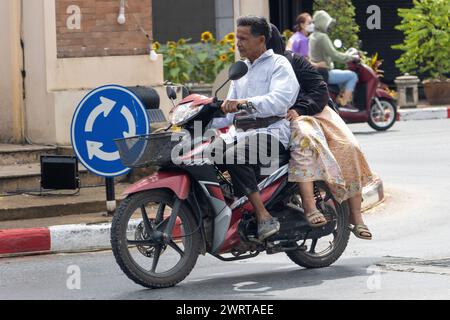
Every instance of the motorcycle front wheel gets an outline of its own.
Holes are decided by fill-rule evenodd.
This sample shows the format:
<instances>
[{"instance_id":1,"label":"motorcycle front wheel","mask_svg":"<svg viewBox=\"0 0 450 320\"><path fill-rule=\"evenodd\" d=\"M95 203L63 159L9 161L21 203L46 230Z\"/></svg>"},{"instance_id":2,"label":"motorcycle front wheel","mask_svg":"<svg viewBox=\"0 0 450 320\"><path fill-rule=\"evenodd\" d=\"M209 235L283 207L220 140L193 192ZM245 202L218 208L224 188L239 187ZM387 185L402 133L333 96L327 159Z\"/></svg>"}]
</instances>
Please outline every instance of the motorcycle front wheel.
<instances>
[{"instance_id":1,"label":"motorcycle front wheel","mask_svg":"<svg viewBox=\"0 0 450 320\"><path fill-rule=\"evenodd\" d=\"M373 101L369 111L369 117L368 122L369 126L378 131L383 131L387 130L393 126L396 121L397 117L397 109L394 103L386 99L380 98L379 100L381 107L375 102L377 101Z\"/></svg>"},{"instance_id":2,"label":"motorcycle front wheel","mask_svg":"<svg viewBox=\"0 0 450 320\"><path fill-rule=\"evenodd\" d=\"M136 283L148 288L161 288L174 286L185 278L192 270L197 260L201 246L201 237L197 221L189 208L182 203L179 208L171 239L164 235L169 232L168 227L169 221L176 198L172 193L164 190L151 190L132 195L122 201L113 219L111 229L111 245L117 263L125 274Z\"/></svg>"}]
</instances>

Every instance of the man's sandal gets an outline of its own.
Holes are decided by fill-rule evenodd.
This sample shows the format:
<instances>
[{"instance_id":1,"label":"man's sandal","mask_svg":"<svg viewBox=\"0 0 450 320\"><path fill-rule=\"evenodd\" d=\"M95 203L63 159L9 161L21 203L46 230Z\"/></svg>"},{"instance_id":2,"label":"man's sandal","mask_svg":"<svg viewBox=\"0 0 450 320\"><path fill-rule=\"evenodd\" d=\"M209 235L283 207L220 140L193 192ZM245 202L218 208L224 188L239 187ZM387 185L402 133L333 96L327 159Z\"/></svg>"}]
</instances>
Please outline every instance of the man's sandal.
<instances>
[{"instance_id":1,"label":"man's sandal","mask_svg":"<svg viewBox=\"0 0 450 320\"><path fill-rule=\"evenodd\" d=\"M358 225L353 225L353 227L350 227L350 229L354 235L358 238L366 240L370 240L372 239L372 235L370 231L366 225L364 224L356 224Z\"/></svg>"},{"instance_id":2,"label":"man's sandal","mask_svg":"<svg viewBox=\"0 0 450 320\"><path fill-rule=\"evenodd\" d=\"M327 224L328 222L325 217L318 209L315 210L309 213L305 214L306 219L309 225L309 226L314 228L323 226ZM313 222L314 220L318 220L320 222Z\"/></svg>"}]
</instances>

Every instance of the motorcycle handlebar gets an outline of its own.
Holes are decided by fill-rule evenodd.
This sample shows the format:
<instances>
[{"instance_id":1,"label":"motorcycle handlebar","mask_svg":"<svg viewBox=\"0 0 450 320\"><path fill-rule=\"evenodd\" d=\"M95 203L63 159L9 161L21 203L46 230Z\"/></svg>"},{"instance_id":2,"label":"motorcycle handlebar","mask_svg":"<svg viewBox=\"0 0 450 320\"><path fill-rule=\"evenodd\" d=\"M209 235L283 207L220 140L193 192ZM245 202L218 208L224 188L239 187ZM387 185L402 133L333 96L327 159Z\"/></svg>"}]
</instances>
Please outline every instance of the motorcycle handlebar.
<instances>
[{"instance_id":1,"label":"motorcycle handlebar","mask_svg":"<svg viewBox=\"0 0 450 320\"><path fill-rule=\"evenodd\" d=\"M249 103L245 103L238 105L237 109L239 110L237 111L249 111L253 109L254 108L251 102L247 102ZM213 104L214 104L216 108L221 109L221 107L224 101L222 100L214 99Z\"/></svg>"}]
</instances>

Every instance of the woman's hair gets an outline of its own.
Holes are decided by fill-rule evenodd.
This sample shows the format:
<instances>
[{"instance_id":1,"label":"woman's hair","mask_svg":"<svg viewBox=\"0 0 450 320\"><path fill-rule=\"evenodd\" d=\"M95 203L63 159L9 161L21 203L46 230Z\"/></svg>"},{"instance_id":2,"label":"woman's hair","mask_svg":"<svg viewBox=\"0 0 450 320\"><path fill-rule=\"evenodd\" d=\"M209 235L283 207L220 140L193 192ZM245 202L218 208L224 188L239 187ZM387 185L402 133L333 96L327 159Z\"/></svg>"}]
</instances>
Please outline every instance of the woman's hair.
<instances>
[{"instance_id":1,"label":"woman's hair","mask_svg":"<svg viewBox=\"0 0 450 320\"><path fill-rule=\"evenodd\" d=\"M267 43L267 49L273 49L274 53L278 54L283 55L285 50L285 44L284 44L282 36L276 26L272 24L270 24L271 28L271 34L270 39Z\"/></svg>"},{"instance_id":2,"label":"woman's hair","mask_svg":"<svg viewBox=\"0 0 450 320\"><path fill-rule=\"evenodd\" d=\"M308 17L311 18L312 18L310 14L305 12L305 13L300 14L297 16L296 23L296 31L302 31L301 26L301 24L305 23Z\"/></svg>"}]
</instances>

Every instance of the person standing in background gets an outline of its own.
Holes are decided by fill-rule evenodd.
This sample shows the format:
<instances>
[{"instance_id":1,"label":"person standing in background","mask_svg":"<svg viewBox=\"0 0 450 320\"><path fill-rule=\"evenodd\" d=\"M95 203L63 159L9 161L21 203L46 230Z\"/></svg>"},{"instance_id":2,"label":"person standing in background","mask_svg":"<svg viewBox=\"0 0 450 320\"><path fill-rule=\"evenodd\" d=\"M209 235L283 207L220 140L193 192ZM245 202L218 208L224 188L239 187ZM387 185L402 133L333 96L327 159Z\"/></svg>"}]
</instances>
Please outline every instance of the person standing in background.
<instances>
[{"instance_id":1,"label":"person standing in background","mask_svg":"<svg viewBox=\"0 0 450 320\"><path fill-rule=\"evenodd\" d=\"M296 23L296 32L292 35L287 44L286 49L291 51L301 56L308 57L309 53L309 40L308 38L309 34L313 32L314 24L313 26L311 14L307 13L303 13L297 16Z\"/></svg>"},{"instance_id":2,"label":"person standing in background","mask_svg":"<svg viewBox=\"0 0 450 320\"><path fill-rule=\"evenodd\" d=\"M323 77L326 82L328 78L327 70L323 71L326 67L326 62L312 62L309 58L309 35L314 32L314 25L312 17L309 13L303 13L297 16L296 23L297 23L296 28L297 31L292 35L288 41L286 46L286 50L292 51L294 53L304 57L316 68Z\"/></svg>"}]
</instances>

